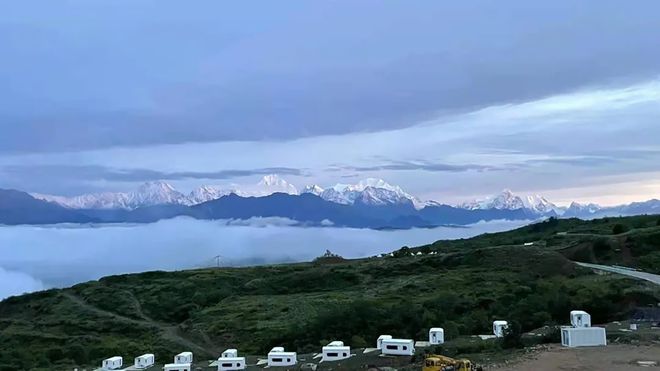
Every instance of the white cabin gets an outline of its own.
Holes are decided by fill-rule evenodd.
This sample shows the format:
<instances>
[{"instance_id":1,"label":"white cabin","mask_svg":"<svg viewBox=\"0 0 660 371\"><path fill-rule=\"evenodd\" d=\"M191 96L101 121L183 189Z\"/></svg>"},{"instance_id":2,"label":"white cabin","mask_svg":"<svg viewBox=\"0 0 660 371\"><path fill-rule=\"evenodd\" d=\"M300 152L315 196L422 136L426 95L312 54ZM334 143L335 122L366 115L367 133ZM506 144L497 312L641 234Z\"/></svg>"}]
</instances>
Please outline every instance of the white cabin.
<instances>
[{"instance_id":1,"label":"white cabin","mask_svg":"<svg viewBox=\"0 0 660 371\"><path fill-rule=\"evenodd\" d=\"M499 338L504 336L504 332L508 327L508 321L497 320L493 322L493 335Z\"/></svg>"},{"instance_id":2,"label":"white cabin","mask_svg":"<svg viewBox=\"0 0 660 371\"><path fill-rule=\"evenodd\" d=\"M570 312L570 315L571 325L576 328L585 327L591 327L591 317L587 312L580 310L575 310Z\"/></svg>"},{"instance_id":3,"label":"white cabin","mask_svg":"<svg viewBox=\"0 0 660 371\"><path fill-rule=\"evenodd\" d=\"M296 352L287 352L281 347L274 347L268 354L268 360L267 362L269 367L288 366L294 366L297 362L297 356Z\"/></svg>"},{"instance_id":4,"label":"white cabin","mask_svg":"<svg viewBox=\"0 0 660 371\"><path fill-rule=\"evenodd\" d=\"M142 369L153 366L155 362L155 358L154 354L145 354L135 358L134 363L134 368L141 369Z\"/></svg>"},{"instance_id":5,"label":"white cabin","mask_svg":"<svg viewBox=\"0 0 660 371\"><path fill-rule=\"evenodd\" d=\"M171 364L167 364L163 366L163 371L191 371L192 367L191 363L175 363Z\"/></svg>"},{"instance_id":6,"label":"white cabin","mask_svg":"<svg viewBox=\"0 0 660 371\"><path fill-rule=\"evenodd\" d=\"M382 350L382 342L385 340L393 339L391 335L381 335L377 340L377 344L376 348L379 350Z\"/></svg>"},{"instance_id":7,"label":"white cabin","mask_svg":"<svg viewBox=\"0 0 660 371\"><path fill-rule=\"evenodd\" d=\"M429 331L429 343L433 345L443 344L444 342L444 329L442 328L431 328Z\"/></svg>"},{"instance_id":8,"label":"white cabin","mask_svg":"<svg viewBox=\"0 0 660 371\"><path fill-rule=\"evenodd\" d=\"M382 342L382 346L381 353L385 355L393 355L410 356L414 355L415 351L414 344L414 340L408 339L384 339Z\"/></svg>"},{"instance_id":9,"label":"white cabin","mask_svg":"<svg viewBox=\"0 0 660 371\"><path fill-rule=\"evenodd\" d=\"M120 356L116 356L109 358L102 361L102 369L105 370L116 370L121 368L123 364L123 358Z\"/></svg>"},{"instance_id":10,"label":"white cabin","mask_svg":"<svg viewBox=\"0 0 660 371\"><path fill-rule=\"evenodd\" d=\"M191 352L183 352L179 354L177 354L174 358L174 364L189 364L193 363L193 353Z\"/></svg>"},{"instance_id":11,"label":"white cabin","mask_svg":"<svg viewBox=\"0 0 660 371\"><path fill-rule=\"evenodd\" d=\"M221 354L221 358L234 358L238 356L238 350L236 349L227 349Z\"/></svg>"},{"instance_id":12,"label":"white cabin","mask_svg":"<svg viewBox=\"0 0 660 371\"><path fill-rule=\"evenodd\" d=\"M218 366L217 371L224 371L245 370L246 368L246 357L220 357L218 360Z\"/></svg>"},{"instance_id":13,"label":"white cabin","mask_svg":"<svg viewBox=\"0 0 660 371\"><path fill-rule=\"evenodd\" d=\"M571 327L565 326L561 328L561 342L563 346L570 347L578 347L601 346L607 345L606 334L605 328L597 327Z\"/></svg>"},{"instance_id":14,"label":"white cabin","mask_svg":"<svg viewBox=\"0 0 660 371\"><path fill-rule=\"evenodd\" d=\"M234 349L228 349L223 352L218 360L218 371L225 371L242 370L246 369L246 357L238 357L238 350Z\"/></svg>"},{"instance_id":15,"label":"white cabin","mask_svg":"<svg viewBox=\"0 0 660 371\"><path fill-rule=\"evenodd\" d=\"M326 362L343 360L344 359L350 358L351 354L350 346L345 346L343 342L339 341L334 341L325 346L322 349L322 361Z\"/></svg>"}]
</instances>

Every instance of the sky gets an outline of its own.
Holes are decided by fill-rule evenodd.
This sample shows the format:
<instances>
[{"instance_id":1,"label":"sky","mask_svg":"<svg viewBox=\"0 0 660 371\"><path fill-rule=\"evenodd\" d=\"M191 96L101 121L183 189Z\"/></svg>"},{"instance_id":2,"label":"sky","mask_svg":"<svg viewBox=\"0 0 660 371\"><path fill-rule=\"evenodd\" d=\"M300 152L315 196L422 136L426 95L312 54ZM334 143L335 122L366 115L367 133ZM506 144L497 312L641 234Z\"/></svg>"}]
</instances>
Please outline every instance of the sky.
<instances>
[{"instance_id":1,"label":"sky","mask_svg":"<svg viewBox=\"0 0 660 371\"><path fill-rule=\"evenodd\" d=\"M495 193L507 188L522 193L540 193L560 204L592 201L608 205L660 197L660 47L659 2L641 0L630 6L610 0L564 1L481 1L463 2L366 0L362 1L190 2L159 0L40 1L0 2L0 187L63 195L133 189L146 180L166 180L185 192L202 184L252 183L266 173L278 173L296 185L350 183L366 177L380 177L422 198L451 203Z\"/></svg>"}]
</instances>

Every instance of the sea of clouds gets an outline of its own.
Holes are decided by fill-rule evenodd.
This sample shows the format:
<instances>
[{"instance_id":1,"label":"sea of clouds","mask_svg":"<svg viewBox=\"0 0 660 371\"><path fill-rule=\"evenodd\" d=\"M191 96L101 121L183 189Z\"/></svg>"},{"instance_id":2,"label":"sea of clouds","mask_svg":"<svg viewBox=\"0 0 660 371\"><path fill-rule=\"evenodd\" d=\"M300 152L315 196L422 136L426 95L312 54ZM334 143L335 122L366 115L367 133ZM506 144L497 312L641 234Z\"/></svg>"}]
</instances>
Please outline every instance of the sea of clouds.
<instances>
[{"instance_id":1,"label":"sea of clouds","mask_svg":"<svg viewBox=\"0 0 660 371\"><path fill-rule=\"evenodd\" d=\"M63 287L109 275L154 270L177 270L212 266L219 261L223 265L253 265L311 260L329 250L349 258L367 257L397 249L404 245L416 246L442 239L463 238L485 233L512 229L527 223L522 221L499 221L478 223L467 227L440 227L432 229L419 229L380 231L369 229L302 227L289 220L280 218L256 218L245 221L203 221L186 218L177 218L150 224L83 225L26 226L0 226L0 299L13 295L55 287Z\"/></svg>"}]
</instances>

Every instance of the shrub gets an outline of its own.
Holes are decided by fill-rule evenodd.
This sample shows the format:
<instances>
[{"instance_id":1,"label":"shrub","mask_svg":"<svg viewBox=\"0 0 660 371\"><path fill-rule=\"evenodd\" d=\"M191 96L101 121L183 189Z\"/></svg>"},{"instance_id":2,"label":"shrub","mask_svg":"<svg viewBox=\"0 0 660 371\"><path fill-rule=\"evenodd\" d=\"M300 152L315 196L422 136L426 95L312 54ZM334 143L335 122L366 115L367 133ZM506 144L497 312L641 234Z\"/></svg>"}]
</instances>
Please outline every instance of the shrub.
<instances>
[{"instance_id":1,"label":"shrub","mask_svg":"<svg viewBox=\"0 0 660 371\"><path fill-rule=\"evenodd\" d=\"M393 253L393 256L396 258L408 256L410 255L410 248L407 246L403 246L403 247Z\"/></svg>"},{"instance_id":2,"label":"shrub","mask_svg":"<svg viewBox=\"0 0 660 371\"><path fill-rule=\"evenodd\" d=\"M506 329L505 328L504 336L501 340L501 346L505 349L520 348L524 347L522 339L522 328L519 322L515 321L511 321Z\"/></svg>"},{"instance_id":3,"label":"shrub","mask_svg":"<svg viewBox=\"0 0 660 371\"><path fill-rule=\"evenodd\" d=\"M628 227L626 225L618 223L613 226L612 231L613 234L616 235L624 233L628 231Z\"/></svg>"},{"instance_id":4,"label":"shrub","mask_svg":"<svg viewBox=\"0 0 660 371\"><path fill-rule=\"evenodd\" d=\"M598 253L604 253L608 251L612 248L607 238L598 238L594 243L593 247L595 252Z\"/></svg>"},{"instance_id":5,"label":"shrub","mask_svg":"<svg viewBox=\"0 0 660 371\"><path fill-rule=\"evenodd\" d=\"M351 337L351 343L349 344L355 348L364 348L368 347L368 344L364 338L358 335L355 335Z\"/></svg>"}]
</instances>

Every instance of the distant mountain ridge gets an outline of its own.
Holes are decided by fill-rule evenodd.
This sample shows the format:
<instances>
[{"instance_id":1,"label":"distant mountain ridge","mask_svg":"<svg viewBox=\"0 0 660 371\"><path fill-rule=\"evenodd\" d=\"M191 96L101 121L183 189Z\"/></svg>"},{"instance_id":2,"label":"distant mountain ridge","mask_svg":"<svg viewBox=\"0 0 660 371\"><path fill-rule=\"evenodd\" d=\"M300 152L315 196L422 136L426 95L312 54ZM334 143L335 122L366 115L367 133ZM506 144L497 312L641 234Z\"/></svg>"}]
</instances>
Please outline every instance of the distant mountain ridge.
<instances>
[{"instance_id":1,"label":"distant mountain ridge","mask_svg":"<svg viewBox=\"0 0 660 371\"><path fill-rule=\"evenodd\" d=\"M98 221L96 218L91 217L80 211L68 209L56 204L42 201L34 198L27 193L14 190L8 190L0 189L0 224L10 225L31 224L79 223L86 223Z\"/></svg>"},{"instance_id":2,"label":"distant mountain ridge","mask_svg":"<svg viewBox=\"0 0 660 371\"><path fill-rule=\"evenodd\" d=\"M62 210L72 212L63 218L45 218L53 222L86 221L147 223L178 216L186 216L202 219L244 219L252 217L285 217L307 225L327 225L374 228L395 228L430 227L445 224L461 225L497 219L520 220L533 220L551 217L574 217L587 219L610 216L647 214L660 213L660 201L653 200L612 207L604 207L594 204L581 204L574 202L568 207L560 207L540 195L518 195L507 189L493 196L452 206L433 201L423 201L395 185L390 184L381 179L369 178L354 184L337 184L327 188L317 185L306 186L300 192L295 186L276 175L266 175L257 184L230 187L202 186L185 195L167 183L160 181L148 182L131 192L104 193L67 197L34 194L29 203L26 197L21 198L29 205L36 206L35 201L41 201L59 215L64 215ZM14 220L0 215L0 223L14 224Z\"/></svg>"}]
</instances>

